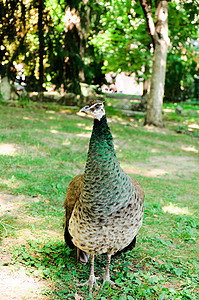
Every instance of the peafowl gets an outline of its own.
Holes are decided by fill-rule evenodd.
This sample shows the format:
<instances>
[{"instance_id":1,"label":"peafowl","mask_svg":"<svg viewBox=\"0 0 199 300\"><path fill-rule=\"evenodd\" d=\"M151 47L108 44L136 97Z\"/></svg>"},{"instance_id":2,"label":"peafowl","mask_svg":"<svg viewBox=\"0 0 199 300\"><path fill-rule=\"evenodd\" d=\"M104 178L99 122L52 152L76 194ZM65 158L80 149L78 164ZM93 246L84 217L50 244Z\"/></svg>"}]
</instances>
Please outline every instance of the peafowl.
<instances>
[{"instance_id":1,"label":"peafowl","mask_svg":"<svg viewBox=\"0 0 199 300\"><path fill-rule=\"evenodd\" d=\"M89 279L85 284L89 284L89 292L92 293L93 286L97 284L97 278L94 273L94 256L103 253L107 253L107 261L103 279L103 285L107 280L111 285L115 284L110 280L110 268L111 256L122 251L131 249L135 246L136 236L142 224L143 216L143 212L144 192L142 187L136 180L129 177L120 166L115 153L112 136L107 121L105 109L103 102L96 101L86 106L79 111L92 115L94 118L94 122L87 158L84 174L75 176L69 184L64 205L66 211L64 223L65 233L64 231L65 240L70 248L76 247L79 260L85 264L91 256L91 271Z\"/></svg>"}]
</instances>

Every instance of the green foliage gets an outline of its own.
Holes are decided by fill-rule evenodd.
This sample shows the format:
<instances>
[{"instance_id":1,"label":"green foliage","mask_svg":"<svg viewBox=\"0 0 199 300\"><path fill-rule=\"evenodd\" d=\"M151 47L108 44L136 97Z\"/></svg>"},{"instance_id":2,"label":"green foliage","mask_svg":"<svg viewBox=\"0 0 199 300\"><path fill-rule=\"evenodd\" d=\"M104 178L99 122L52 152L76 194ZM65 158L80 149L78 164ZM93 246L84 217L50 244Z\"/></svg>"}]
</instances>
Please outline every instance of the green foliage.
<instances>
[{"instance_id":1,"label":"green foliage","mask_svg":"<svg viewBox=\"0 0 199 300\"><path fill-rule=\"evenodd\" d=\"M187 99L194 98L194 94L195 84L194 78L198 76L197 74L199 74L196 67L196 61L194 61L194 54L192 50L189 53L187 49L184 59L180 57L180 53L177 55L169 53L167 61L168 62L167 67L166 79L165 84L165 100L168 101L174 101L172 102L180 101L180 102Z\"/></svg>"},{"instance_id":2,"label":"green foliage","mask_svg":"<svg viewBox=\"0 0 199 300\"><path fill-rule=\"evenodd\" d=\"M88 83L98 83L102 81L101 68L99 68L101 63L99 55L97 58L93 54L92 46L87 48L89 31L93 29L88 27L90 23L95 26L99 12L98 5L93 6L91 2L87 3L80 1L73 1L67 4L66 1L49 0L43 1L43 5L42 36L44 52L43 54L44 76L45 87L54 85L58 89L61 87L70 92L81 94L80 85L80 81L84 81ZM0 15L2 22L0 29L0 40L1 44L0 55L0 72L1 76L7 75L12 81L16 80L16 72L15 65L19 63L24 63L24 71L26 76L27 90L34 91L39 89L39 70L40 66L39 57L39 44L38 3L34 1L27 2L6 0L1 2L0 7ZM94 64L97 68L92 68ZM89 68L90 62L92 66Z\"/></svg>"},{"instance_id":3,"label":"green foliage","mask_svg":"<svg viewBox=\"0 0 199 300\"><path fill-rule=\"evenodd\" d=\"M90 42L97 48L98 48L104 59L104 64L103 68L104 72L108 72L112 71L117 72L125 71L129 73L135 72L138 78L146 76L150 74L140 74L143 65L144 65L152 59L149 47L150 43L150 38L146 33L146 26L142 17L140 14L140 6L136 4L132 7L131 1L123 1L123 5L121 5L121 1L117 1L109 2L105 1L105 7L104 14L101 15L100 23L102 29ZM102 1L100 5L104 5Z\"/></svg>"},{"instance_id":4,"label":"green foliage","mask_svg":"<svg viewBox=\"0 0 199 300\"><path fill-rule=\"evenodd\" d=\"M0 72L1 76L7 75L13 79L15 74L13 72L14 68L13 63L16 58L20 52L24 54L26 50L23 46L24 46L24 35L22 32L25 28L25 5L20 1L12 1L6 0L8 1L1 1L0 6L0 17L1 21L0 32L0 45L1 43L0 52ZM18 12L20 14L18 17Z\"/></svg>"},{"instance_id":5,"label":"green foliage","mask_svg":"<svg viewBox=\"0 0 199 300\"><path fill-rule=\"evenodd\" d=\"M105 1L101 2L101 5L105 6L104 12L101 16L100 22L101 26L101 30L91 41L104 58L104 64L103 68L104 72L114 71L115 73L123 71L130 73L135 72L139 80L147 79L150 75L152 60L152 42L148 32L145 19L140 5L140 1L135 1L133 5L130 1L125 0L121 2L116 0L111 2ZM198 39L197 11L198 1L169 1L169 17L168 21L170 44L168 55L165 94L166 100L170 101L185 100L190 94L194 95L194 78L198 76L197 64L198 58L198 51L192 42ZM154 16L154 1L152 1L152 13ZM145 65L145 72L142 70Z\"/></svg>"},{"instance_id":6,"label":"green foliage","mask_svg":"<svg viewBox=\"0 0 199 300\"><path fill-rule=\"evenodd\" d=\"M181 1L180 4L174 2L170 2L169 17L169 28L171 44L167 59L167 69L165 87L165 99L168 101L181 101L194 96L194 79L198 77L199 73L197 65L198 50L194 43L198 38L197 10L198 1Z\"/></svg>"},{"instance_id":7,"label":"green foliage","mask_svg":"<svg viewBox=\"0 0 199 300\"><path fill-rule=\"evenodd\" d=\"M43 15L44 65L44 79L46 88L53 85L58 89L62 88L70 92L81 93L80 82L100 85L105 82L103 73L111 71L116 73L124 71L130 74L135 72L138 80L149 79L152 62L152 45L141 6L139 1L122 0L107 1L82 1L48 0L43 2L44 6ZM39 63L38 54L39 50L38 9L36 1L17 1L5 0L0 2L0 16L2 20L0 30L0 76L8 75L14 82L16 75L15 64L24 63L24 67L28 90L38 90L39 84ZM176 101L180 98L186 99L194 89L194 78L198 77L197 65L198 49L193 48L193 41L198 39L197 20L198 1L182 1L169 1L169 35L171 43L169 51L167 65L166 88L165 96L168 101ZM68 15L69 11L73 14L72 18Z\"/></svg>"}]
</instances>

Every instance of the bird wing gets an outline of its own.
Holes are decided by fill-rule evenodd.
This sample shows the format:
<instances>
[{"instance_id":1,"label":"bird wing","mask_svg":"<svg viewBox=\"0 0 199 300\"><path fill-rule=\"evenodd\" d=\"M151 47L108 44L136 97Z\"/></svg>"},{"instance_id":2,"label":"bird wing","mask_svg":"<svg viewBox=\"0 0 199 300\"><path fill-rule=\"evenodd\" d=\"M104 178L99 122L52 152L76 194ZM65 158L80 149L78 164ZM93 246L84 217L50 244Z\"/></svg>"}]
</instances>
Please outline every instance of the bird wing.
<instances>
[{"instance_id":1,"label":"bird wing","mask_svg":"<svg viewBox=\"0 0 199 300\"><path fill-rule=\"evenodd\" d=\"M138 181L133 178L131 178L134 186L135 188L135 192L139 194L139 199L140 197L141 204L143 204L145 195L144 196L144 191L141 185Z\"/></svg>"},{"instance_id":2,"label":"bird wing","mask_svg":"<svg viewBox=\"0 0 199 300\"><path fill-rule=\"evenodd\" d=\"M64 218L64 235L65 241L67 244L71 249L75 248L74 244L73 244L71 236L68 230L69 222L72 213L75 205L78 200L79 200L82 189L84 179L84 175L80 173L80 175L75 176L70 182L67 189L66 197L64 203L64 207L66 212ZM89 255L80 249L77 248L77 259L78 259L84 264L88 263Z\"/></svg>"},{"instance_id":3,"label":"bird wing","mask_svg":"<svg viewBox=\"0 0 199 300\"><path fill-rule=\"evenodd\" d=\"M72 241L72 239L70 235L68 230L69 222L70 218L76 202L78 201L80 196L83 184L84 176L85 175L81 174L76 176L70 181L70 182L68 186L65 200L63 205L65 209L64 224L63 223L64 231L64 235L65 241L70 248L72 249L75 247Z\"/></svg>"},{"instance_id":4,"label":"bird wing","mask_svg":"<svg viewBox=\"0 0 199 300\"><path fill-rule=\"evenodd\" d=\"M65 200L63 205L66 211L66 224L68 228L70 218L75 204L79 199L82 189L84 179L84 175L82 174L75 176L70 182L68 186Z\"/></svg>"}]
</instances>

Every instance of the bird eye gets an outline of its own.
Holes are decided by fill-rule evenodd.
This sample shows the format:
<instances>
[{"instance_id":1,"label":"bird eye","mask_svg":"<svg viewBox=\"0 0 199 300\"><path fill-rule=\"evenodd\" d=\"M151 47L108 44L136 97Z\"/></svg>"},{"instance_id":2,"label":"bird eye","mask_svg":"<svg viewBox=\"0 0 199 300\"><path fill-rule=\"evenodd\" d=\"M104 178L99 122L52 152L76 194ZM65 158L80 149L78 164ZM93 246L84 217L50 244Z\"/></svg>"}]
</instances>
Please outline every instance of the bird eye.
<instances>
[{"instance_id":1,"label":"bird eye","mask_svg":"<svg viewBox=\"0 0 199 300\"><path fill-rule=\"evenodd\" d=\"M97 109L99 109L101 106L101 104L96 104L95 107Z\"/></svg>"}]
</instances>

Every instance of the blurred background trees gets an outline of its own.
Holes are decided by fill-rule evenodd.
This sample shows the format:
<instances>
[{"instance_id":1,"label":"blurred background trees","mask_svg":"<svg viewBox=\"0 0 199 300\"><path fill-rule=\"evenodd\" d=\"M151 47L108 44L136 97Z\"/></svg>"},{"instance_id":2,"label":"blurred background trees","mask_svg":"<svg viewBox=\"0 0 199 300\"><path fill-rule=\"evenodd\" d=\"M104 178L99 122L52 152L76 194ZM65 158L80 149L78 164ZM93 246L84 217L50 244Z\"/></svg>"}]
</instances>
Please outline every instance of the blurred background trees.
<instances>
[{"instance_id":1,"label":"blurred background trees","mask_svg":"<svg viewBox=\"0 0 199 300\"><path fill-rule=\"evenodd\" d=\"M98 26L100 11L97 4L93 5L92 1L76 1L54 0L25 1L3 0L0 4L0 17L1 21L0 28L0 40L1 44L0 53L0 71L1 77L7 76L14 82L16 75L16 71L15 64L24 63L24 71L26 76L27 90L43 90L52 85L57 89L61 88L65 91L71 91L77 94L80 94L80 81L96 84L102 82L101 76L103 77L100 66L103 62L88 42L90 35L91 28Z\"/></svg>"},{"instance_id":2,"label":"blurred background trees","mask_svg":"<svg viewBox=\"0 0 199 300\"><path fill-rule=\"evenodd\" d=\"M100 86L105 82L104 74L110 72L117 74L123 71L129 74L135 73L137 80L143 82L143 94L150 90L148 85L152 70L152 63L154 51L154 42L151 35L144 12L141 5L142 1L151 6L151 16L156 26L155 12L159 1L147 0L143 1L117 0L108 1L78 0L32 0L28 1L2 0L0 4L0 74L2 79L6 75L13 83L16 79L17 65L22 63L26 81L26 90L31 91L43 91L53 87L56 90L81 94L80 82ZM199 75L198 34L198 11L199 1L191 0L168 1L168 24L170 44L168 48L164 97L166 101L174 101L185 100L191 96L196 97L197 84Z\"/></svg>"}]
</instances>

